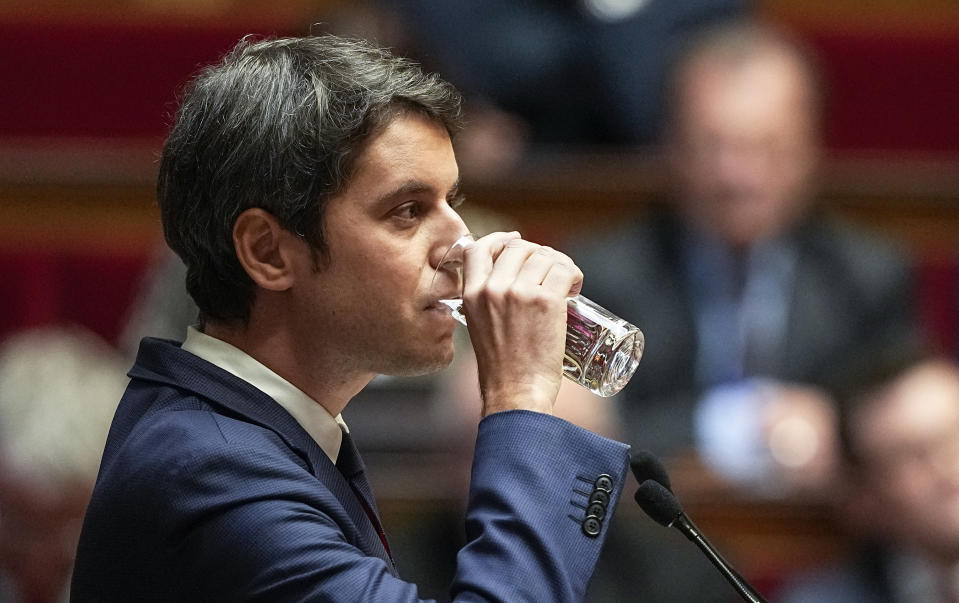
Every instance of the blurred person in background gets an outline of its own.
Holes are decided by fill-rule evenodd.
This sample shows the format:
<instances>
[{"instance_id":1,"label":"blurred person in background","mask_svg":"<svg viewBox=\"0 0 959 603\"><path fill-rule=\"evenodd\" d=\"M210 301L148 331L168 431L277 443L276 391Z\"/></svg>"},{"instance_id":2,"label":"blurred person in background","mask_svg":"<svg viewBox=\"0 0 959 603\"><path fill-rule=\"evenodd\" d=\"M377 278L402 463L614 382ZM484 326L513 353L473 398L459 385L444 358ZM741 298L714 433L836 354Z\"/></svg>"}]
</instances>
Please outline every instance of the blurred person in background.
<instances>
[{"instance_id":1,"label":"blurred person in background","mask_svg":"<svg viewBox=\"0 0 959 603\"><path fill-rule=\"evenodd\" d=\"M92 489L109 427L118 399L126 385L125 366L119 353L95 335L78 327L47 327L13 334L0 345L0 600L4 603L49 603L67 601L69 581L83 514Z\"/></svg>"},{"instance_id":2,"label":"blurred person in background","mask_svg":"<svg viewBox=\"0 0 959 603\"><path fill-rule=\"evenodd\" d=\"M842 385L838 406L843 472L835 491L839 522L857 537L858 544L849 562L814 571L797 579L776 598L785 603L941 603L959 601L959 367L954 360L897 348L877 361L861 368Z\"/></svg>"},{"instance_id":3,"label":"blurred person in background","mask_svg":"<svg viewBox=\"0 0 959 603\"><path fill-rule=\"evenodd\" d=\"M802 45L782 30L754 21L736 21L712 28L689 42L673 67L664 149L674 190L662 210L570 249L587 276L583 293L644 329L648 341L641 367L617 399L627 442L672 456L692 449L723 478L756 491L777 496L794 488L815 490L827 479L835 463L834 408L821 388L836 367L886 343L917 338L909 264L891 243L831 218L813 205L824 95L813 59Z\"/></svg>"},{"instance_id":4,"label":"blurred person in background","mask_svg":"<svg viewBox=\"0 0 959 603\"><path fill-rule=\"evenodd\" d=\"M532 147L546 145L643 145L655 142L661 122L663 80L669 59L678 42L704 25L747 13L750 3L745 0L545 0L518 2L509 0L404 0L379 3L385 12L394 15L409 39L402 41L416 57L447 75L467 96L471 116L457 146L465 167L488 173L508 167Z\"/></svg>"}]
</instances>

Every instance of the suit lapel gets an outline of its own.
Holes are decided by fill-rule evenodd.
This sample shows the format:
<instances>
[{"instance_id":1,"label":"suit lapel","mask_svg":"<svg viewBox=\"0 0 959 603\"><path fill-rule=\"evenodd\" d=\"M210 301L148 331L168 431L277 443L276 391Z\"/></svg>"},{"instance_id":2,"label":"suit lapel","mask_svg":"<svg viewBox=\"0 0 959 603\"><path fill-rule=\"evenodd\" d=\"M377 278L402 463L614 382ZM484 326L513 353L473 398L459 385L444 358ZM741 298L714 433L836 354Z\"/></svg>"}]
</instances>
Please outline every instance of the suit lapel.
<instances>
[{"instance_id":1,"label":"suit lapel","mask_svg":"<svg viewBox=\"0 0 959 603\"><path fill-rule=\"evenodd\" d=\"M349 434L344 434L343 440L336 465L338 470L349 484L367 519L366 523L372 527L378 542L392 565L392 559L389 553L388 544L370 484L367 479L363 462L358 450Z\"/></svg>"},{"instance_id":2,"label":"suit lapel","mask_svg":"<svg viewBox=\"0 0 959 603\"><path fill-rule=\"evenodd\" d=\"M855 340L856 315L848 310L856 307L856 302L846 298L851 286L841 262L826 248L830 242L808 224L797 232L797 256L790 312L785 337L785 348L783 365L778 368L783 378L799 381L808 381L829 370L829 366L838 359L828 353L841 347L838 342Z\"/></svg>"},{"instance_id":3,"label":"suit lapel","mask_svg":"<svg viewBox=\"0 0 959 603\"><path fill-rule=\"evenodd\" d=\"M348 540L368 555L383 559L394 573L393 563L380 540L379 535L347 481L314 440L285 409L260 390L222 369L180 348L178 342L147 338L141 344L137 362L129 373L129 377L162 383L180 389L187 389L224 413L261 426L276 433L296 455L305 461L312 473L334 495L353 523L354 530L343 529ZM376 509L368 483L362 478L372 509ZM358 468L363 469L361 460Z\"/></svg>"},{"instance_id":4,"label":"suit lapel","mask_svg":"<svg viewBox=\"0 0 959 603\"><path fill-rule=\"evenodd\" d=\"M686 383L692 388L697 359L698 341L695 328L696 320L692 300L695 294L690 289L688 270L681 247L681 226L671 213L657 215L647 227L652 230L644 235L652 241L652 249L642 250L647 256L646 262L653 266L643 279L635 281L660 298L657 302L651 302L649 306L656 309L657 315L646 317L643 327L648 329L647 340L663 342L655 353L658 364L654 371L648 363L645 368L647 375L658 372L651 394L660 395L662 391L656 391L664 384Z\"/></svg>"},{"instance_id":5,"label":"suit lapel","mask_svg":"<svg viewBox=\"0 0 959 603\"><path fill-rule=\"evenodd\" d=\"M391 571L395 573L393 561L381 542L377 529L368 516L345 475L324 455L319 463L314 464L314 475L330 489L348 515L354 527L353 534L346 534L349 540L368 555L383 559L388 565ZM362 480L370 497L367 499L374 511L378 514L369 486L364 477Z\"/></svg>"}]
</instances>

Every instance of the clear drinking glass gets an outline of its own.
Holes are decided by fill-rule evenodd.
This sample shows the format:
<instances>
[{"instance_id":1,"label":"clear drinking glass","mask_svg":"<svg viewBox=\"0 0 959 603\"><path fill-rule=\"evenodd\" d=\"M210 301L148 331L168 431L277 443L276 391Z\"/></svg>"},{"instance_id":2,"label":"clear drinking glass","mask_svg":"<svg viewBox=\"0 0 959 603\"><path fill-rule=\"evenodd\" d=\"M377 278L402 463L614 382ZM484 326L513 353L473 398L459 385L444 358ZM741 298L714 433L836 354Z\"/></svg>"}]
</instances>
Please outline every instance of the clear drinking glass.
<instances>
[{"instance_id":1,"label":"clear drinking glass","mask_svg":"<svg viewBox=\"0 0 959 603\"><path fill-rule=\"evenodd\" d=\"M563 370L564 376L600 396L607 397L614 395L626 385L638 366L644 347L644 335L637 327L618 317L581 294L567 298L567 331ZM438 300L450 309L451 315L463 325L467 325L467 317L463 314L462 287L463 252L474 240L473 235L466 235L455 242L441 261L434 276L432 289L438 289L437 279L450 280L456 285L448 290L458 290L461 295Z\"/></svg>"}]
</instances>

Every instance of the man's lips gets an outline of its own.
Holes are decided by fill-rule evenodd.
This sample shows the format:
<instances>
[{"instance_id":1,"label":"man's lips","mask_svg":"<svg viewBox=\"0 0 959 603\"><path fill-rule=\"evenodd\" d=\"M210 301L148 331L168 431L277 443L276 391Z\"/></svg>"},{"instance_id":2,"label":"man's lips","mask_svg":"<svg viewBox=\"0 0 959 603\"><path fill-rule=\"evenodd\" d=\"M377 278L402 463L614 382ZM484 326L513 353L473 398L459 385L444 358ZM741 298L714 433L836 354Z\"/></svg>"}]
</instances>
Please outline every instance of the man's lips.
<instances>
[{"instance_id":1,"label":"man's lips","mask_svg":"<svg viewBox=\"0 0 959 603\"><path fill-rule=\"evenodd\" d=\"M444 294L431 298L426 305L426 309L441 309L447 312L450 311L449 307L441 302L441 300L457 299L461 297L461 292L454 290L452 290Z\"/></svg>"},{"instance_id":2,"label":"man's lips","mask_svg":"<svg viewBox=\"0 0 959 603\"><path fill-rule=\"evenodd\" d=\"M437 311L449 315L452 313L451 308L447 305L439 301L434 301L428 306L427 306L426 310L431 311ZM443 299L448 299L447 297Z\"/></svg>"}]
</instances>

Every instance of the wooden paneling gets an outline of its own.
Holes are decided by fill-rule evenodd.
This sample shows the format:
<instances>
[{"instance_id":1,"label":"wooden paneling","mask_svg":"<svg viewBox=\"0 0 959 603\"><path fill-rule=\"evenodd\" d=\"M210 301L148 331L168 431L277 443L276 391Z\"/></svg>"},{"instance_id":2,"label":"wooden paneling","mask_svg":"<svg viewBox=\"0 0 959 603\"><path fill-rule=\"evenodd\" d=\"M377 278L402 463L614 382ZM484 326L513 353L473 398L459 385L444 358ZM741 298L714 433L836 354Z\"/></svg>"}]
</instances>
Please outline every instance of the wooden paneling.
<instances>
[{"instance_id":1,"label":"wooden paneling","mask_svg":"<svg viewBox=\"0 0 959 603\"><path fill-rule=\"evenodd\" d=\"M135 145L125 148L96 152L68 146L23 155L14 150L0 151L0 245L68 245L72 241L93 245L151 245L159 231L154 194L155 149ZM588 230L601 229L648 210L663 196L667 184L657 158L643 153L583 152L536 157L504 175L493 179L465 179L468 206L497 214L502 227L518 228L535 238L557 243ZM931 254L959 249L959 159L904 159L898 155L889 157L844 155L828 158L822 179L821 202L824 207L892 236L920 254Z\"/></svg>"},{"instance_id":2,"label":"wooden paneling","mask_svg":"<svg viewBox=\"0 0 959 603\"><path fill-rule=\"evenodd\" d=\"M755 4L761 12L788 24L840 31L862 31L906 33L959 32L959 4L951 0L761 0Z\"/></svg>"},{"instance_id":3,"label":"wooden paneling","mask_svg":"<svg viewBox=\"0 0 959 603\"><path fill-rule=\"evenodd\" d=\"M604 228L640 213L659 202L666 190L666 178L656 157L640 154L586 154L571 154L533 161L498 179L466 183L464 187L469 201L502 214L508 221L507 226L514 226L557 242L584 231ZM826 208L896 238L920 255L959 249L959 158L927 158L905 159L899 154L886 156L845 154L827 157L821 180L820 204Z\"/></svg>"}]
</instances>

